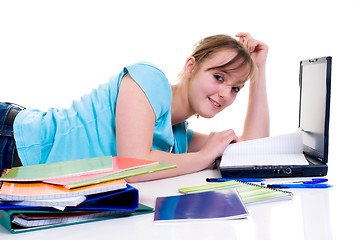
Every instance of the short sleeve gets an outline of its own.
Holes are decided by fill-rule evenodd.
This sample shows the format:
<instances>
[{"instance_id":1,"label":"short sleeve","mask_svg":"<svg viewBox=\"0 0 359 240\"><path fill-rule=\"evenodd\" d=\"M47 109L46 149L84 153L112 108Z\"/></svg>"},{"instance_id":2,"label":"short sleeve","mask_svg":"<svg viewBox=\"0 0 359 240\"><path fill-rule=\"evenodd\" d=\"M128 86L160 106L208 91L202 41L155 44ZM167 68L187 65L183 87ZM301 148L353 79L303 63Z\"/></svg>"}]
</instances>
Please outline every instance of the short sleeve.
<instances>
[{"instance_id":1,"label":"short sleeve","mask_svg":"<svg viewBox=\"0 0 359 240\"><path fill-rule=\"evenodd\" d=\"M163 72L154 66L148 63L140 63L130 66L129 66L124 69L125 73L129 73L134 81L139 85L146 95L153 109L157 119L165 114L169 111L171 106L172 90L167 78Z\"/></svg>"}]
</instances>

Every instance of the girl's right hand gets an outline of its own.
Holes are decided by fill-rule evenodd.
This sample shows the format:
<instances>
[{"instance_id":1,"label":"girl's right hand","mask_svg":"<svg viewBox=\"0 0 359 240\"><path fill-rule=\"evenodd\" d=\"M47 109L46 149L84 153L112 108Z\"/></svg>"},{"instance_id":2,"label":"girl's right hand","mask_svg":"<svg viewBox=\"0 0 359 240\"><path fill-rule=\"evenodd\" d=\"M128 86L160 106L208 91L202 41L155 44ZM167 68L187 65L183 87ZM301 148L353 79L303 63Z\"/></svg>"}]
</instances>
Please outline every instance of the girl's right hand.
<instances>
[{"instance_id":1,"label":"girl's right hand","mask_svg":"<svg viewBox=\"0 0 359 240\"><path fill-rule=\"evenodd\" d=\"M199 152L203 155L204 159L209 162L209 168L213 164L215 159L222 156L223 153L230 143L233 143L238 141L238 137L232 129L231 129L220 132L212 132L208 137L204 145Z\"/></svg>"}]
</instances>

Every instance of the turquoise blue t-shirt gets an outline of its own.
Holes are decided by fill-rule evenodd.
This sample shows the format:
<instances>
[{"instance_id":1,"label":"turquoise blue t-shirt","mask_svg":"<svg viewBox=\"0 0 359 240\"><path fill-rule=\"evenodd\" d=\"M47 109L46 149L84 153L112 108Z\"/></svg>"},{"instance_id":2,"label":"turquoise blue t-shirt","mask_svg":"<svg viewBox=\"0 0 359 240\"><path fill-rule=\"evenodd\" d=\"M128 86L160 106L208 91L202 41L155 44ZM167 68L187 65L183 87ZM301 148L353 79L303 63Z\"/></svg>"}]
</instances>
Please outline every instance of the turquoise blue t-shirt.
<instances>
[{"instance_id":1,"label":"turquoise blue t-shirt","mask_svg":"<svg viewBox=\"0 0 359 240\"><path fill-rule=\"evenodd\" d=\"M109 82L100 86L89 94L85 95L79 100L73 102L71 108L59 110L51 107L47 112L36 110L23 110L17 116L14 123L14 136L19 157L24 165L29 165L78 159L112 155L117 157L116 142L116 135L115 112L117 99L120 83L124 75L128 73L144 91L152 107L156 117L153 139L153 149L175 153L187 153L187 147L193 135L193 131L187 128L189 123L185 122L172 126L171 121L171 106L172 90L167 78L162 71L149 63L139 63L124 68L121 73L110 78Z\"/></svg>"}]
</instances>

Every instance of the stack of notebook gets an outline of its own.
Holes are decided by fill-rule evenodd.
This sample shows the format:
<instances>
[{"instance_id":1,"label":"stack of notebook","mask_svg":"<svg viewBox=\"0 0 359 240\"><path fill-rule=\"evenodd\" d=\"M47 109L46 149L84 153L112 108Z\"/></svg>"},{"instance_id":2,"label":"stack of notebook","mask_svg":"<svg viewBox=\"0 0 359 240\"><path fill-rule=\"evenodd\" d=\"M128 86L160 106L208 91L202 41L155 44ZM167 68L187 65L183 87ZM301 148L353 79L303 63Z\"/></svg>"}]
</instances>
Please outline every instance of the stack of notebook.
<instances>
[{"instance_id":1,"label":"stack of notebook","mask_svg":"<svg viewBox=\"0 0 359 240\"><path fill-rule=\"evenodd\" d=\"M138 190L127 184L124 178L172 168L176 166L149 160L115 157L112 156L86 159L19 167L8 170L0 179L0 223L13 233L21 232L66 225L132 215L143 213L152 212L152 208L139 204Z\"/></svg>"}]
</instances>

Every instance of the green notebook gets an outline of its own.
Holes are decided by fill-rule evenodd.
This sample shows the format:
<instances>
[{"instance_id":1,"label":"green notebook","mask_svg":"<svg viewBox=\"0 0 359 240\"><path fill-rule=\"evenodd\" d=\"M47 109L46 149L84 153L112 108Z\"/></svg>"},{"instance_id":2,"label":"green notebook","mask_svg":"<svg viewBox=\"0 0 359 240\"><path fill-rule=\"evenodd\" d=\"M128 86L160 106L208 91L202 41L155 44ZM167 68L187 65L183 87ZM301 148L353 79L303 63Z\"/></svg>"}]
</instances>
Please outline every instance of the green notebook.
<instances>
[{"instance_id":1,"label":"green notebook","mask_svg":"<svg viewBox=\"0 0 359 240\"><path fill-rule=\"evenodd\" d=\"M287 200L292 199L293 195L291 192L275 189L268 188L254 184L246 182L236 181L229 181L227 182L212 183L208 184L199 186L183 188L179 189L180 193L188 194L209 191L228 189L235 188L241 197L244 204L248 204L269 202L283 200Z\"/></svg>"},{"instance_id":2,"label":"green notebook","mask_svg":"<svg viewBox=\"0 0 359 240\"><path fill-rule=\"evenodd\" d=\"M112 156L107 156L103 157L100 157L83 159L66 161L52 163L32 165L28 166L15 167L9 170L4 176L0 177L0 181L40 181L45 179L49 179L68 176L72 176L98 172L108 171L113 169L113 165Z\"/></svg>"},{"instance_id":3,"label":"green notebook","mask_svg":"<svg viewBox=\"0 0 359 240\"><path fill-rule=\"evenodd\" d=\"M12 233L18 233L31 231L50 228L63 226L83 223L104 220L116 218L121 217L127 217L135 215L150 213L154 212L153 208L147 206L140 203L138 207L134 212L118 211L65 211L52 211L30 210L0 210L0 224L4 226L6 229ZM35 225L28 221L32 226L25 227L20 224L26 224L26 221L25 215L38 214L44 215L41 221L37 221ZM72 215L79 214L83 215L85 212L85 215L81 217L71 216ZM53 217L54 214L62 215L56 218ZM64 214L68 214L68 216L63 216ZM49 217L45 216L49 213ZM90 214L97 214L93 216ZM25 220L21 222L20 220Z\"/></svg>"}]
</instances>

